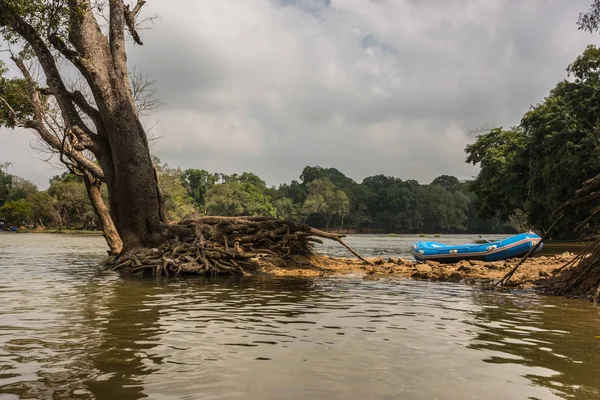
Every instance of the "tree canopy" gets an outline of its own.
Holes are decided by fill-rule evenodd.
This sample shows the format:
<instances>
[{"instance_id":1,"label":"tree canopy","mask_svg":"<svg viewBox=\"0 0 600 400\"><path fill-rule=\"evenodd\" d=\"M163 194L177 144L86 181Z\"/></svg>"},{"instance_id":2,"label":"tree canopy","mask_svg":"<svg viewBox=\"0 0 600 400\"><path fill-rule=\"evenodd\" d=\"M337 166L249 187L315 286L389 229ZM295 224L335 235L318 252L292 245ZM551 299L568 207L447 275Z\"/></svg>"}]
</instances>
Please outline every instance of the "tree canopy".
<instances>
[{"instance_id":1,"label":"tree canopy","mask_svg":"<svg viewBox=\"0 0 600 400\"><path fill-rule=\"evenodd\" d=\"M600 49L591 45L567 67L568 77L556 85L545 99L533 107L523 117L519 126L507 130L496 128L478 136L475 142L466 148L468 162L480 165L481 170L470 186L477 197L476 208L478 215L488 218L496 216L506 222L516 213L522 212L527 216L530 226L542 231L548 228L551 223L552 213L574 193L585 180L597 174L600 169ZM568 236L589 210L581 210L565 219L558 231Z\"/></svg>"}]
</instances>

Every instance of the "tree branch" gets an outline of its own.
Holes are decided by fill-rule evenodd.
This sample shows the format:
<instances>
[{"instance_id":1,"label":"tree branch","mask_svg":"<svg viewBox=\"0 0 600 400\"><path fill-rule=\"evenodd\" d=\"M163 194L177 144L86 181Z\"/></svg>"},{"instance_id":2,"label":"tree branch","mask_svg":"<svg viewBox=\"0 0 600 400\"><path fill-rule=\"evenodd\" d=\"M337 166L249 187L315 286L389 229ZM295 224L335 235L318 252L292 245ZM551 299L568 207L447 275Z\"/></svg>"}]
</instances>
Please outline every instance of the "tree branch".
<instances>
[{"instance_id":1,"label":"tree branch","mask_svg":"<svg viewBox=\"0 0 600 400\"><path fill-rule=\"evenodd\" d=\"M126 5L124 9L124 14L125 22L130 33L135 43L139 45L143 45L136 28L136 20L143 6L147 2L144 0L138 0L132 11L129 5Z\"/></svg>"},{"instance_id":2,"label":"tree branch","mask_svg":"<svg viewBox=\"0 0 600 400\"><path fill-rule=\"evenodd\" d=\"M69 94L74 103L91 119L94 124L99 135L103 135L104 130L101 116L98 110L88 103L83 94L78 90L73 91L75 92L69 92Z\"/></svg>"},{"instance_id":3,"label":"tree branch","mask_svg":"<svg viewBox=\"0 0 600 400\"><path fill-rule=\"evenodd\" d=\"M47 111L40 97L40 93L36 89L36 83L29 72L22 59L13 56L11 58L23 75L25 80L31 88L31 101L34 108L34 115L35 119L30 122L27 127L35 130L44 141L53 149L61 153L61 162L63 153L80 165L84 167L93 175L98 179L103 180L104 174L101 168L90 160L85 157L81 151L87 149L94 150L96 146L100 146L100 142L95 142L87 132L87 128L83 129L78 125L72 125L67 128L63 140L72 131L77 137L77 143L81 145L77 149L72 146L66 149L58 136L53 134L45 125L44 122Z\"/></svg>"},{"instance_id":4,"label":"tree branch","mask_svg":"<svg viewBox=\"0 0 600 400\"><path fill-rule=\"evenodd\" d=\"M6 0L0 0L0 20L7 25L23 38L31 47L34 51L45 73L47 84L57 100L63 119L68 126L73 125L78 125L86 129L84 124L78 112L70 98L69 93L63 81L52 54L47 46L34 28L22 18L8 5ZM12 57L13 61L19 60L15 57ZM27 73L31 81L31 76ZM35 84L31 87L35 88Z\"/></svg>"},{"instance_id":5,"label":"tree branch","mask_svg":"<svg viewBox=\"0 0 600 400\"><path fill-rule=\"evenodd\" d=\"M114 66L116 71L124 82L127 88L129 87L127 67L127 61L125 45L125 35L124 31L125 25L125 8L122 0L111 0L109 3L109 39L110 49Z\"/></svg>"},{"instance_id":6,"label":"tree branch","mask_svg":"<svg viewBox=\"0 0 600 400\"><path fill-rule=\"evenodd\" d=\"M0 96L0 100L8 110L10 113L12 117L12 125L22 127L20 126L25 126L25 121L19 120L15 111L8 102L3 96Z\"/></svg>"}]
</instances>

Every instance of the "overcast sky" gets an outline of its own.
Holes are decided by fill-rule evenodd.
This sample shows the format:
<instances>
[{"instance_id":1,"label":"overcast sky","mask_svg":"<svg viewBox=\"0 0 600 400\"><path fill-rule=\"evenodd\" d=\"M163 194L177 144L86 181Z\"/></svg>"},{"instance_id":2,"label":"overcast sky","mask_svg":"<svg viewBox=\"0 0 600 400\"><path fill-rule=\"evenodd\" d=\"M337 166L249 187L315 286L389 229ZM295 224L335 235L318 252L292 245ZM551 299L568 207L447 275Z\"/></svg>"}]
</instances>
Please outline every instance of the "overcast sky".
<instances>
[{"instance_id":1,"label":"overcast sky","mask_svg":"<svg viewBox=\"0 0 600 400\"><path fill-rule=\"evenodd\" d=\"M130 46L129 61L158 79L159 95L164 104L146 123L160 139L153 145L153 152L168 165L228 173L248 171L256 173L272 185L297 179L305 165L333 166L359 182L369 175L386 174L427 183L443 173L469 179L478 171L465 163L464 146L475 139L468 132L481 126L514 126L529 107L543 99L555 84L566 76L565 68L590 43L598 44L600 36L577 31L576 21L579 13L587 10L592 0L154 0L149 0L145 12L161 15L152 30L141 31L144 46ZM45 189L49 177L60 172L44 163L30 146L31 132L0 130L0 161L12 161L11 173L25 177Z\"/></svg>"}]
</instances>

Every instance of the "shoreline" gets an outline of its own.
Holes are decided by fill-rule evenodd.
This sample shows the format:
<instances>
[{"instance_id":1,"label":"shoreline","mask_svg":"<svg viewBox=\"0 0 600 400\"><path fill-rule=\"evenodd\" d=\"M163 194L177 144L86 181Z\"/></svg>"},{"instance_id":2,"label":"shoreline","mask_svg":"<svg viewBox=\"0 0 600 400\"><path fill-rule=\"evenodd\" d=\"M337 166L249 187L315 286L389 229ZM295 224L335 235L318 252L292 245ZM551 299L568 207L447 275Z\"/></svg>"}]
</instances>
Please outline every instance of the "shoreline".
<instances>
[{"instance_id":1,"label":"shoreline","mask_svg":"<svg viewBox=\"0 0 600 400\"><path fill-rule=\"evenodd\" d=\"M498 281L520 261L520 258L494 262L480 261L462 261L451 264L441 264L437 262L416 263L410 260L392 257L365 257L375 265L368 265L357 259L331 257L324 255L313 255L308 257L294 257L285 265L276 265L267 262L262 264L256 271L247 271L246 275L251 276L258 275L278 277L333 277L354 276L367 280L374 280L384 278L406 278L439 282L448 282L490 285ZM531 289L540 287L552 277L557 270L576 256L572 253L566 252L552 256L536 256L528 259L521 265L508 284L502 287L513 289Z\"/></svg>"},{"instance_id":2,"label":"shoreline","mask_svg":"<svg viewBox=\"0 0 600 400\"><path fill-rule=\"evenodd\" d=\"M40 229L42 230L35 229L30 230L20 230L16 232L11 232L7 231L6 233L29 234L44 234L42 233L51 234L79 235L102 236L102 231L98 230L81 230L61 229L63 230L55 229Z\"/></svg>"}]
</instances>

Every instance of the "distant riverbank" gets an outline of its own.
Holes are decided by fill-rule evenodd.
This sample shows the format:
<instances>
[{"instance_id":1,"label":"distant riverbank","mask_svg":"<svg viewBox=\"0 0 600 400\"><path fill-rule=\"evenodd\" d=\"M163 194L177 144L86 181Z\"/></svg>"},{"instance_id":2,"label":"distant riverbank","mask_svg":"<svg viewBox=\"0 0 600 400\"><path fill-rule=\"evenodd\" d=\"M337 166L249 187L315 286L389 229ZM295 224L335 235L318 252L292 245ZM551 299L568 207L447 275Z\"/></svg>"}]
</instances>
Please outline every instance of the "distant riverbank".
<instances>
[{"instance_id":1,"label":"distant riverbank","mask_svg":"<svg viewBox=\"0 0 600 400\"><path fill-rule=\"evenodd\" d=\"M58 234L81 235L92 235L101 236L102 232L98 230L90 230L68 229L63 229L52 228L48 229L31 229L33 230L25 229L20 229L15 233L45 233ZM10 231L6 233L11 233ZM16 232L11 232L14 233Z\"/></svg>"},{"instance_id":2,"label":"distant riverbank","mask_svg":"<svg viewBox=\"0 0 600 400\"><path fill-rule=\"evenodd\" d=\"M483 242L482 237L488 237L491 241L510 236L510 234L498 234L490 235L474 233L472 234L403 234L387 233L379 231L370 232L346 231L342 231L330 230L331 233L341 233L349 235L350 244L354 244L357 240L362 243L368 237L369 247L376 246L374 242L385 243L392 241L389 252L376 254L384 256L408 256L408 254L397 254L393 249L404 248L409 249L410 243L422 240L429 240L443 243L450 242L458 244L477 243ZM539 255L554 255L566 252L579 253L585 249L586 242L582 241L564 241L546 240ZM20 228L17 233L42 233L74 235L102 236L102 232L98 230L68 229L49 228L47 229L26 229ZM357 251L366 250L367 257L371 255L369 249L361 249L359 244ZM16 232L6 231L0 231L8 234Z\"/></svg>"}]
</instances>

